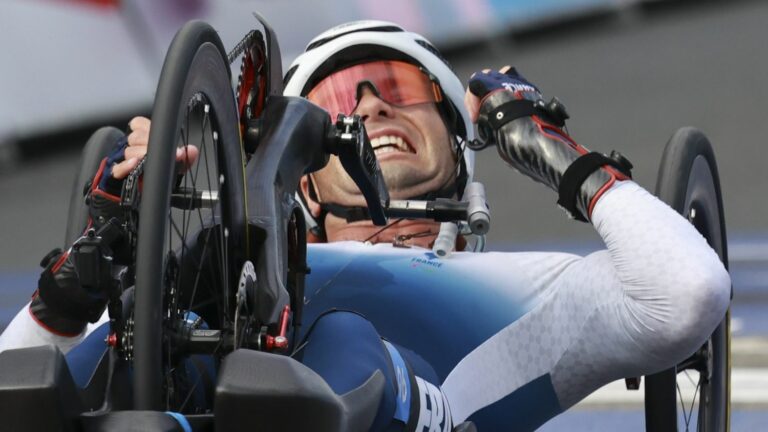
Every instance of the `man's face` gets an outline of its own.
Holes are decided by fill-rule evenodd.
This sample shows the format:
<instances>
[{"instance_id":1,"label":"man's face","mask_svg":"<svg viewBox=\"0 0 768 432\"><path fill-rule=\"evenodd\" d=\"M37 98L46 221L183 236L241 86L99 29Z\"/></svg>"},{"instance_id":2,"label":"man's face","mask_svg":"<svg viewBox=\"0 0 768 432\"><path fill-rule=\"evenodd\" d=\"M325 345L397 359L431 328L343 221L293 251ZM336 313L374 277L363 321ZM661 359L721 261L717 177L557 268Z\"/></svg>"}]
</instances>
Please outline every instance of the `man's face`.
<instances>
[{"instance_id":1,"label":"man's face","mask_svg":"<svg viewBox=\"0 0 768 432\"><path fill-rule=\"evenodd\" d=\"M420 195L446 187L453 181L456 162L448 132L434 103L424 103L401 107L391 105L377 97L370 89L366 87L354 112L362 117L368 134L380 165L392 199L404 199ZM350 206L364 206L365 202L353 180L349 177L336 157L332 157L328 165L312 175L320 201Z\"/></svg>"}]
</instances>

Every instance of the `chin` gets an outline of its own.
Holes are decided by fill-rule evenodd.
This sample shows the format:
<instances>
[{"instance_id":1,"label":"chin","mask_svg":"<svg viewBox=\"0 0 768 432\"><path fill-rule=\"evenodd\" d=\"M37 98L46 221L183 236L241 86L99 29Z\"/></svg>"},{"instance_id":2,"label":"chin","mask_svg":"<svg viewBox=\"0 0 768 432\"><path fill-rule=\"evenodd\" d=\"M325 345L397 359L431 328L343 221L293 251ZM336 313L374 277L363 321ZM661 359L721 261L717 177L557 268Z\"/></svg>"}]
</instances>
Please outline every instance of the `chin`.
<instances>
[{"instance_id":1,"label":"chin","mask_svg":"<svg viewBox=\"0 0 768 432\"><path fill-rule=\"evenodd\" d=\"M416 178L401 179L403 181L392 182L385 178L390 194L391 199L410 199L414 197L423 195L436 190L440 189L443 184L444 183L435 181L435 177L425 178L422 175Z\"/></svg>"}]
</instances>

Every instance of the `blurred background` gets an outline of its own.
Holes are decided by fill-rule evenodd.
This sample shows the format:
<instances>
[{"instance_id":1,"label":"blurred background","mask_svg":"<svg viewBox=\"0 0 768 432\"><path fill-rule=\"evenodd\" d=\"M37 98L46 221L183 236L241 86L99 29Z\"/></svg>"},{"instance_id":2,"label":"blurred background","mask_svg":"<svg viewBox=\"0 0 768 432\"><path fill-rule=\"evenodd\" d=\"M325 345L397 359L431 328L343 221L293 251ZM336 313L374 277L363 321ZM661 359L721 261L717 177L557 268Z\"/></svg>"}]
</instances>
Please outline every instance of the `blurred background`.
<instances>
[{"instance_id":1,"label":"blurred background","mask_svg":"<svg viewBox=\"0 0 768 432\"><path fill-rule=\"evenodd\" d=\"M314 35L336 24L355 19L371 18L390 20L425 35L441 49L464 81L475 70L512 64L542 89L546 97L557 96L568 106L570 134L584 146L601 151L619 150L633 162L636 181L653 191L658 166L666 140L681 126L696 126L706 133L715 147L723 190L733 284L734 431L768 428L768 228L766 126L768 78L768 1L598 0L326 0L320 3L310 0L3 0L0 4L0 184L0 330L35 290L39 259L53 247L62 247L68 202L82 144L99 125L113 125L123 130L132 115L150 115L156 83L167 47L175 31L189 19L200 18L213 24L229 48L258 24L250 13L257 10L275 27L286 67ZM590 225L569 222L555 205L556 195L507 168L491 148L478 156L477 176L486 186L493 215L490 250L567 250L585 253L602 245ZM643 430L640 393L625 391L622 383L603 390L545 426L542 430Z\"/></svg>"}]
</instances>

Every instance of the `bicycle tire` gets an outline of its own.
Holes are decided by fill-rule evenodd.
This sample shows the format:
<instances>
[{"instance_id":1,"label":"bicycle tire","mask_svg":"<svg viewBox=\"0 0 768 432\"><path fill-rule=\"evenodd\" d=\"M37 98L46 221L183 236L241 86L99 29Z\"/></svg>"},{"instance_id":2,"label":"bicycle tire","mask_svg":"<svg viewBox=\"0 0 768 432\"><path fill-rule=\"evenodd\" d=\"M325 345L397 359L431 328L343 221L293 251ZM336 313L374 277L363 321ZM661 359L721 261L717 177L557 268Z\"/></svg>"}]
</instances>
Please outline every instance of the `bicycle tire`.
<instances>
[{"instance_id":1,"label":"bicycle tire","mask_svg":"<svg viewBox=\"0 0 768 432\"><path fill-rule=\"evenodd\" d=\"M88 207L85 202L85 188L93 178L102 160L107 157L116 143L124 134L116 128L107 126L99 129L91 135L83 148L77 172L71 190L69 202L67 225L64 242L64 248L70 247L82 234L84 229L87 225L89 216Z\"/></svg>"},{"instance_id":2,"label":"bicycle tire","mask_svg":"<svg viewBox=\"0 0 768 432\"><path fill-rule=\"evenodd\" d=\"M192 132L189 123L184 136L182 125L189 121L191 108L196 116L203 106L202 137L206 137L205 124L208 117L215 156L215 176L208 174L209 188L218 184L218 210L224 239L218 257L232 258L222 264L218 292L213 294L222 298L230 294L226 280L237 282L236 273L242 265L246 232L244 169L237 114L226 52L216 31L204 22L192 21L180 29L171 44L162 69L154 104L139 212L139 222L136 252L136 284L133 343L133 376L134 410L165 410L175 408L168 406L168 378L165 374L171 362L168 315L173 311L163 310L165 303L173 294L186 288L178 279L169 289L170 282L164 280L171 265L171 251L165 250L165 241L176 231L171 214L171 194L177 183L175 156L178 145L190 144ZM186 171L188 175L199 170L206 144L202 142L197 166ZM187 239L180 240L183 252ZM197 186L192 179L193 192ZM206 171L209 163L206 156ZM214 213L213 224L217 221Z\"/></svg>"},{"instance_id":3,"label":"bicycle tire","mask_svg":"<svg viewBox=\"0 0 768 432\"><path fill-rule=\"evenodd\" d=\"M678 130L667 143L659 169L656 188L656 195L692 222L728 268L726 234L721 191L717 166L711 144L701 131L689 127ZM645 407L646 431L677 431L679 423L677 407L677 379L687 368L698 367L703 369L699 376L700 393L697 421L697 430L707 432L721 432L730 430L730 309L700 351L686 361L673 368L645 377ZM691 424L686 424L687 431Z\"/></svg>"}]
</instances>

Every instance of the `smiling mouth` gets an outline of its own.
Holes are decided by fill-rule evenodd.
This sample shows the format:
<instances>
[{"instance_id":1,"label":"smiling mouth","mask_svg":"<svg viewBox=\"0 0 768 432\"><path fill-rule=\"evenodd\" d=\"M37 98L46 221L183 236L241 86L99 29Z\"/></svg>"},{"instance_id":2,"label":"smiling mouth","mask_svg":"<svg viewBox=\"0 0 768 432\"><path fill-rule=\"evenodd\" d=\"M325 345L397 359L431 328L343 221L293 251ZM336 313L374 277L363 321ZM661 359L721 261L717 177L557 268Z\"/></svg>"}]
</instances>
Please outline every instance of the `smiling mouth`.
<instances>
[{"instance_id":1,"label":"smiling mouth","mask_svg":"<svg viewBox=\"0 0 768 432\"><path fill-rule=\"evenodd\" d=\"M398 152L415 154L415 152L409 144L401 137L393 135L384 135L371 139L371 145L377 157L381 156L385 154Z\"/></svg>"}]
</instances>

